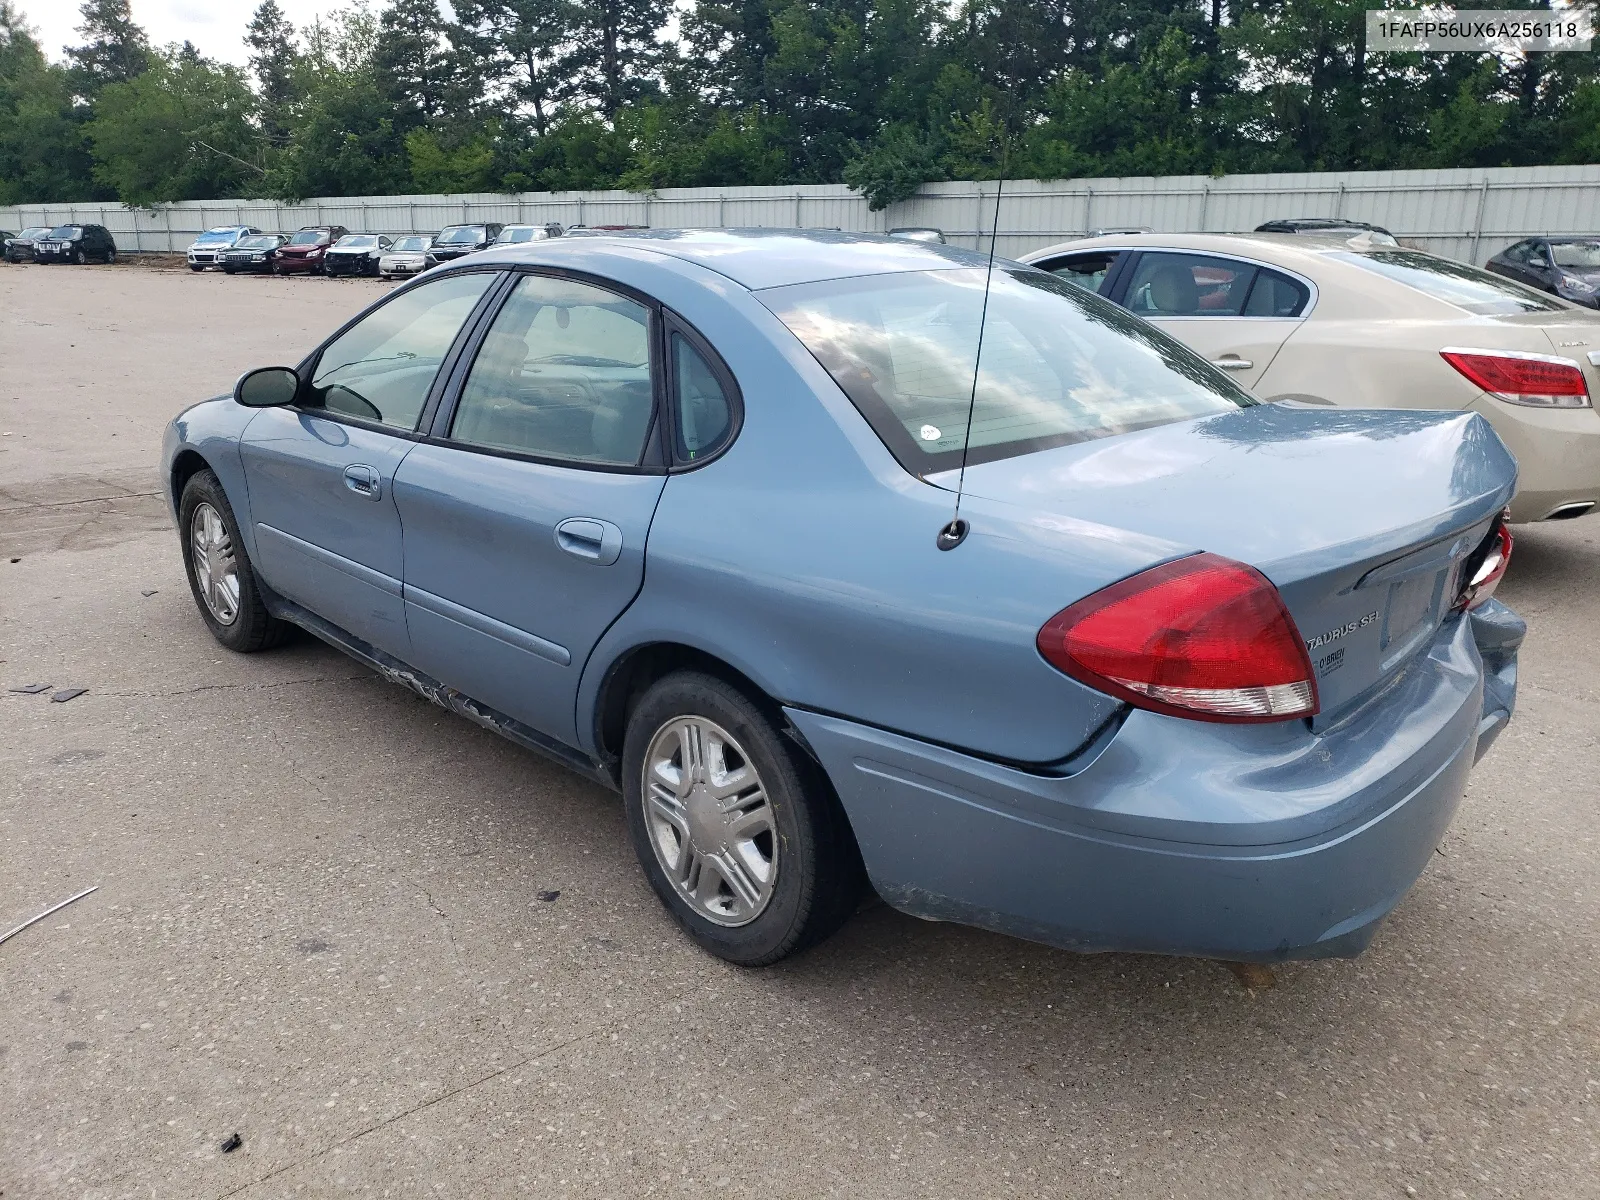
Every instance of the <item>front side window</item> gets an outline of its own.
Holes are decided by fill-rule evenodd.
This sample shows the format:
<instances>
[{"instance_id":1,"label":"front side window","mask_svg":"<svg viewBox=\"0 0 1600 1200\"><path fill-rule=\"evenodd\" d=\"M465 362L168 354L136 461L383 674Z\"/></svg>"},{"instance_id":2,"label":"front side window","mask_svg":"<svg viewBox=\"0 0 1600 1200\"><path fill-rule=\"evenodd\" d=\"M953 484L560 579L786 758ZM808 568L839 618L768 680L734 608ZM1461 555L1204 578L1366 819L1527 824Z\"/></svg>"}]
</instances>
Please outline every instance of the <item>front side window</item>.
<instances>
[{"instance_id":1,"label":"front side window","mask_svg":"<svg viewBox=\"0 0 1600 1200\"><path fill-rule=\"evenodd\" d=\"M451 275L400 294L366 316L328 345L320 355L311 386L312 404L327 411L372 420L402 429L414 429L433 381L458 332L486 290L499 277L486 271Z\"/></svg>"},{"instance_id":2,"label":"front side window","mask_svg":"<svg viewBox=\"0 0 1600 1200\"><path fill-rule=\"evenodd\" d=\"M1476 315L1509 315L1522 312L1565 311L1568 307L1560 301L1501 276L1451 260L1411 250L1374 250L1365 254L1337 252L1332 257L1390 279Z\"/></svg>"},{"instance_id":3,"label":"front side window","mask_svg":"<svg viewBox=\"0 0 1600 1200\"><path fill-rule=\"evenodd\" d=\"M1142 316L1236 316L1241 314L1256 272L1254 265L1216 257L1170 253L1145 253L1138 260L1127 286L1125 307Z\"/></svg>"},{"instance_id":4,"label":"front side window","mask_svg":"<svg viewBox=\"0 0 1600 1200\"><path fill-rule=\"evenodd\" d=\"M524 276L511 293L485 338L460 397L450 432L451 439L479 446L580 464L632 466L641 462L654 410L650 355L650 312L636 301L585 283L543 276Z\"/></svg>"},{"instance_id":5,"label":"front side window","mask_svg":"<svg viewBox=\"0 0 1600 1200\"><path fill-rule=\"evenodd\" d=\"M875 275L770 289L756 293L818 359L906 469L919 476L959 466L971 410L970 462L977 463L1254 405L1256 401L1178 342L1099 297L1041 271L997 266L993 273L980 354L978 337L985 306L985 269L973 268ZM981 360L974 389L974 360Z\"/></svg>"},{"instance_id":6,"label":"front side window","mask_svg":"<svg viewBox=\"0 0 1600 1200\"><path fill-rule=\"evenodd\" d=\"M1119 251L1105 254L1085 255L1038 264L1041 268L1058 277L1092 292L1098 292L1114 264L1120 256Z\"/></svg>"}]
</instances>

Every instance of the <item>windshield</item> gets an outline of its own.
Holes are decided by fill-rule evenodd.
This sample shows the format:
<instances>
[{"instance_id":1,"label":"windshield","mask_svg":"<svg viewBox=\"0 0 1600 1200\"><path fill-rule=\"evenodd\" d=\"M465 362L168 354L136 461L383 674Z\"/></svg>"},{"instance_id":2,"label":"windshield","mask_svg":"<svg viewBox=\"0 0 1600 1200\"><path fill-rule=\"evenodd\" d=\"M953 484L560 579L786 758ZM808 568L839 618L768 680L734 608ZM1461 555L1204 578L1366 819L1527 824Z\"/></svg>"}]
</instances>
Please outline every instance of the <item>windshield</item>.
<instances>
[{"instance_id":1,"label":"windshield","mask_svg":"<svg viewBox=\"0 0 1600 1200\"><path fill-rule=\"evenodd\" d=\"M78 238L81 233L81 227L74 225L64 225L50 230L48 236L55 240L72 240Z\"/></svg>"},{"instance_id":2,"label":"windshield","mask_svg":"<svg viewBox=\"0 0 1600 1200\"><path fill-rule=\"evenodd\" d=\"M974 268L868 276L772 289L756 293L821 362L905 468L918 476L959 466L971 410L970 464L1250 406L1257 402L1181 344L1110 303L1048 274L1014 266L996 268L983 322L985 269ZM980 323L985 324L975 399L973 373Z\"/></svg>"},{"instance_id":3,"label":"windshield","mask_svg":"<svg viewBox=\"0 0 1600 1200\"><path fill-rule=\"evenodd\" d=\"M1333 257L1394 280L1432 297L1477 315L1508 315L1525 312L1563 311L1568 307L1560 301L1507 279L1455 261L1416 251L1397 249L1374 251L1366 254L1336 253Z\"/></svg>"},{"instance_id":4,"label":"windshield","mask_svg":"<svg viewBox=\"0 0 1600 1200\"><path fill-rule=\"evenodd\" d=\"M543 230L536 227L515 226L505 228L496 239L497 244L506 244L523 243L542 239L544 235Z\"/></svg>"},{"instance_id":5,"label":"windshield","mask_svg":"<svg viewBox=\"0 0 1600 1200\"><path fill-rule=\"evenodd\" d=\"M30 239L42 237L49 233L49 227L31 227L22 230L18 237L24 239Z\"/></svg>"},{"instance_id":6,"label":"windshield","mask_svg":"<svg viewBox=\"0 0 1600 1200\"><path fill-rule=\"evenodd\" d=\"M205 232L199 235L195 242L195 246L231 245L234 241L235 235L233 230L216 230Z\"/></svg>"},{"instance_id":7,"label":"windshield","mask_svg":"<svg viewBox=\"0 0 1600 1200\"><path fill-rule=\"evenodd\" d=\"M426 250L430 239L424 236L410 236L397 239L394 243L392 249L398 252L421 252Z\"/></svg>"},{"instance_id":8,"label":"windshield","mask_svg":"<svg viewBox=\"0 0 1600 1200\"><path fill-rule=\"evenodd\" d=\"M372 235L345 235L336 244L336 248L351 249L369 249L377 246L377 237Z\"/></svg>"},{"instance_id":9,"label":"windshield","mask_svg":"<svg viewBox=\"0 0 1600 1200\"><path fill-rule=\"evenodd\" d=\"M1555 264L1563 267L1589 269L1600 269L1600 241L1593 240L1566 242L1552 242L1551 248Z\"/></svg>"},{"instance_id":10,"label":"windshield","mask_svg":"<svg viewBox=\"0 0 1600 1200\"><path fill-rule=\"evenodd\" d=\"M238 248L253 249L269 249L274 248L280 244L277 237L269 235L264 235L247 238L238 243Z\"/></svg>"},{"instance_id":11,"label":"windshield","mask_svg":"<svg viewBox=\"0 0 1600 1200\"><path fill-rule=\"evenodd\" d=\"M323 230L301 230L291 238L289 244L298 246L305 245L314 245L323 242L327 236Z\"/></svg>"},{"instance_id":12,"label":"windshield","mask_svg":"<svg viewBox=\"0 0 1600 1200\"><path fill-rule=\"evenodd\" d=\"M445 228L435 239L435 244L450 245L473 244L484 239L486 230L481 226L459 226Z\"/></svg>"}]
</instances>

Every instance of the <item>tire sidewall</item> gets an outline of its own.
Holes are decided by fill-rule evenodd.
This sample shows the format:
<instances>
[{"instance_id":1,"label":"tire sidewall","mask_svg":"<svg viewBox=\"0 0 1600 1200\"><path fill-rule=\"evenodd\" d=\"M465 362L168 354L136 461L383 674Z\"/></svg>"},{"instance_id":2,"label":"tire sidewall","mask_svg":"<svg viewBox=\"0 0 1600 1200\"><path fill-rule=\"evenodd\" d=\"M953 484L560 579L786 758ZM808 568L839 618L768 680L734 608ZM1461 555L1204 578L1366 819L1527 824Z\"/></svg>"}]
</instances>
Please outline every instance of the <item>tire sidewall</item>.
<instances>
[{"instance_id":1,"label":"tire sidewall","mask_svg":"<svg viewBox=\"0 0 1600 1200\"><path fill-rule=\"evenodd\" d=\"M805 779L774 728L753 703L724 681L699 673L683 672L663 678L640 699L628 723L622 765L626 818L636 854L653 889L684 930L710 952L741 965L761 965L786 955L800 941L815 890L817 837L805 795ZM677 893L656 856L644 812L642 775L646 751L659 729L674 718L701 715L725 729L745 751L761 779L774 815L778 870L777 882L767 907L748 925L731 928L718 925L697 914Z\"/></svg>"},{"instance_id":2,"label":"tire sidewall","mask_svg":"<svg viewBox=\"0 0 1600 1200\"><path fill-rule=\"evenodd\" d=\"M185 571L196 607L213 636L226 647L243 652L258 648L264 633L256 614L264 614L255 585L253 568L241 538L237 521L219 480L210 470L201 470L190 478L182 492L179 505L179 535ZM240 584L240 598L237 617L231 625L224 625L214 617L201 594L195 570L191 545L193 513L201 502L209 503L218 513L226 528L236 558Z\"/></svg>"}]
</instances>

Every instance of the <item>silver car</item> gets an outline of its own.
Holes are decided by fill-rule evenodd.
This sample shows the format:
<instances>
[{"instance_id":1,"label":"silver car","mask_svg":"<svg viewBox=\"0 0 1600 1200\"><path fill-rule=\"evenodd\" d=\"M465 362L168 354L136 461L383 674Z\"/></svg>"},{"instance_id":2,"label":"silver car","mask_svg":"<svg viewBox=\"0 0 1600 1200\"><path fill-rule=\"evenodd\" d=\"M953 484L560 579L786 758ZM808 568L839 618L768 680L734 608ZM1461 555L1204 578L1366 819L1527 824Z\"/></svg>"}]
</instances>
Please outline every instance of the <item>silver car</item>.
<instances>
[{"instance_id":1,"label":"silver car","mask_svg":"<svg viewBox=\"0 0 1600 1200\"><path fill-rule=\"evenodd\" d=\"M192 271L202 271L221 266L226 252L234 247L243 239L259 235L261 231L251 226L238 225L212 228L200 234L188 249L186 254L187 264Z\"/></svg>"},{"instance_id":2,"label":"silver car","mask_svg":"<svg viewBox=\"0 0 1600 1200\"><path fill-rule=\"evenodd\" d=\"M417 234L397 237L387 252L380 258L379 273L382 278L389 279L417 274L435 265L437 261L431 254L432 239L430 235Z\"/></svg>"}]
</instances>

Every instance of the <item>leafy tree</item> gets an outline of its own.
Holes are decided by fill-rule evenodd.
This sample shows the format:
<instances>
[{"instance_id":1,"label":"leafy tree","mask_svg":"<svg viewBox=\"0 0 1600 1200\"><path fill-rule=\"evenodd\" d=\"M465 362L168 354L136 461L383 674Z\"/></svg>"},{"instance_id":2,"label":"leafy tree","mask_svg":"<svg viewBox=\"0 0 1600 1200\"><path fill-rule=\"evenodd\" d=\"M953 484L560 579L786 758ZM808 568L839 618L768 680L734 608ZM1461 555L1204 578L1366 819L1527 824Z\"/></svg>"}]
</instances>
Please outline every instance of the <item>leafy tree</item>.
<instances>
[{"instance_id":1,"label":"leafy tree","mask_svg":"<svg viewBox=\"0 0 1600 1200\"><path fill-rule=\"evenodd\" d=\"M73 86L65 68L48 63L36 37L8 0L0 0L0 205L96 199L96 190L91 177L92 162L83 140L81 123L74 109Z\"/></svg>"},{"instance_id":2,"label":"leafy tree","mask_svg":"<svg viewBox=\"0 0 1600 1200\"><path fill-rule=\"evenodd\" d=\"M296 83L300 55L295 43L295 30L275 0L263 0L246 28L245 43L250 49L249 65L253 74L259 99L260 120L263 132L271 143L281 145L289 139L293 117L292 107L299 94Z\"/></svg>"},{"instance_id":3,"label":"leafy tree","mask_svg":"<svg viewBox=\"0 0 1600 1200\"><path fill-rule=\"evenodd\" d=\"M422 125L461 112L466 107L462 87L461 57L452 38L454 27L444 20L436 0L394 0L380 15L373 64L374 79L404 125Z\"/></svg>"},{"instance_id":4,"label":"leafy tree","mask_svg":"<svg viewBox=\"0 0 1600 1200\"><path fill-rule=\"evenodd\" d=\"M86 131L95 152L94 178L111 188L125 204L136 205L234 195L259 188L261 169L247 158L255 147L250 120L255 100L242 74L235 68L207 61L187 45L172 53L153 55L144 71L128 81L105 85Z\"/></svg>"},{"instance_id":5,"label":"leafy tree","mask_svg":"<svg viewBox=\"0 0 1600 1200\"><path fill-rule=\"evenodd\" d=\"M455 9L464 46L475 63L480 96L504 100L511 115L530 119L536 136L547 135L562 105L575 95L575 56L579 32L579 10L574 0L456 0Z\"/></svg>"},{"instance_id":6,"label":"leafy tree","mask_svg":"<svg viewBox=\"0 0 1600 1200\"><path fill-rule=\"evenodd\" d=\"M671 0L575 0L573 7L574 44L564 61L574 73L575 91L593 101L607 120L614 120L624 105L659 92L660 76L670 56L666 46L658 39L671 10Z\"/></svg>"},{"instance_id":7,"label":"leafy tree","mask_svg":"<svg viewBox=\"0 0 1600 1200\"><path fill-rule=\"evenodd\" d=\"M130 81L149 66L152 56L146 33L132 18L129 0L85 0L80 9L82 20L77 32L85 39L82 45L66 48L65 52L72 65L74 79L80 95L93 100L105 86Z\"/></svg>"}]
</instances>

